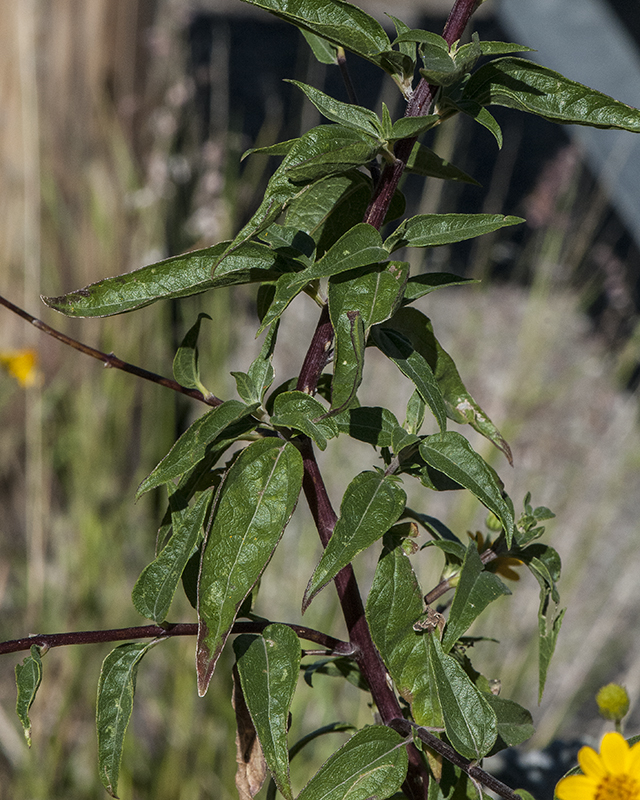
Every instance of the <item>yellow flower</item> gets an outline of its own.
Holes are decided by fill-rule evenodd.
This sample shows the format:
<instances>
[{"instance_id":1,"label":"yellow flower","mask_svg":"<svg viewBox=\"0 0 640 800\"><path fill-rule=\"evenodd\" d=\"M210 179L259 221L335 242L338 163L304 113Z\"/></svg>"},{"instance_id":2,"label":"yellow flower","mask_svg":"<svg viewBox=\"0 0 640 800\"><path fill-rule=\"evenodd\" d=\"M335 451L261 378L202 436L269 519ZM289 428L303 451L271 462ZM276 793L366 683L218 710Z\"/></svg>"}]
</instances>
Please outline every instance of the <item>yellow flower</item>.
<instances>
[{"instance_id":1,"label":"yellow flower","mask_svg":"<svg viewBox=\"0 0 640 800\"><path fill-rule=\"evenodd\" d=\"M609 732L603 737L599 754L590 747L582 747L578 754L578 762L584 775L573 775L561 779L555 789L557 800L640 800L640 742L630 747L621 734L616 732Z\"/></svg>"},{"instance_id":2,"label":"yellow flower","mask_svg":"<svg viewBox=\"0 0 640 800\"><path fill-rule=\"evenodd\" d=\"M505 578L515 581L520 581L520 576L513 568L524 564L521 560L508 556L497 556L486 565L487 570L500 575ZM479 531L474 534L468 533L471 539L476 541L479 553L481 554L492 545L490 541L485 542L483 534Z\"/></svg>"},{"instance_id":3,"label":"yellow flower","mask_svg":"<svg viewBox=\"0 0 640 800\"><path fill-rule=\"evenodd\" d=\"M38 357L36 350L25 349L24 350L0 352L0 365L24 387L29 387L37 384L40 380L41 376L37 366Z\"/></svg>"}]
</instances>

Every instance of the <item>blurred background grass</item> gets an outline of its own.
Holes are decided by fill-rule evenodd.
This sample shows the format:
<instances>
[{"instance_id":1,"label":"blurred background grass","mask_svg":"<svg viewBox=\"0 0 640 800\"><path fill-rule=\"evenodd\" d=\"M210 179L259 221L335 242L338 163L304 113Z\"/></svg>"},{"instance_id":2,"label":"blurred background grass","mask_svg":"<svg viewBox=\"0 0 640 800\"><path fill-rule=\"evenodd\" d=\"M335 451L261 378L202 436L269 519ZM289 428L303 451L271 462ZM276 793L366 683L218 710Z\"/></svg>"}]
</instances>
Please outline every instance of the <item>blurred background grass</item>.
<instances>
[{"instance_id":1,"label":"blurred background grass","mask_svg":"<svg viewBox=\"0 0 640 800\"><path fill-rule=\"evenodd\" d=\"M297 135L320 120L279 78L296 77L343 97L338 76L310 59L300 35L262 15L236 18L175 0L60 0L56 4L10 0L0 18L0 237L1 293L67 334L166 375L177 343L201 309L215 319L201 334L204 383L223 398L233 393L230 369L244 369L256 351L252 289L232 289L101 321L67 320L38 304L39 293L54 295L230 235L254 208L268 174L265 159L237 160L244 149ZM501 641L477 647L476 666L503 683L503 694L531 708L539 728L534 744L542 746L555 736L599 735L593 693L604 681L625 682L633 699L629 733L640 729L637 592L640 444L637 422L637 253L568 140L553 127L504 113L506 146L498 155L489 137L462 122L441 135L436 147L484 182L481 190L430 181L405 185L412 213L460 209L523 214L529 221L517 231L415 256L415 269L465 272L484 279L480 287L441 291L421 302L471 391L509 438L516 461L511 471L483 441L473 442L501 472L518 508L526 491L558 514L546 536L566 561L561 600L569 607L542 705L536 707L536 583L524 575L513 599L502 598L474 630ZM2 312L0 350L36 348L43 380L27 390L0 373L0 639L35 633L140 625L129 598L134 581L153 553L163 499L158 495L133 503L135 488L201 408L86 359ZM230 656L225 653L206 699L196 698L192 641L170 641L152 651L140 668L135 712L126 744L119 794L124 798L234 798L235 752L229 678ZM25 656L4 656L0 665L0 799L103 798L96 770L93 712L100 664L110 646L56 649L45 657L43 686L32 710L34 747L28 752L14 716L13 666ZM298 603L320 549L303 502L265 577L257 610L277 620L298 621ZM294 707L292 739L337 718L364 724L372 719L363 693L320 675L313 690L302 684ZM300 297L283 323L276 363L278 382L296 373L318 312L306 297ZM462 495L433 495L406 484L414 508L439 517L461 536L482 527L483 511ZM372 352L361 401L391 406L402 420L409 390L390 366ZM336 509L346 482L372 462L370 448L340 441L321 458ZM396 90L356 62L352 66L362 103L400 108ZM337 605L329 588L311 606L304 623L344 635ZM335 735L293 762L295 787L338 745ZM439 559L428 550L415 563L425 592L438 580ZM355 566L366 592L378 553L359 556ZM194 620L192 608L178 598L171 619ZM442 21L425 20L434 31Z\"/></svg>"}]
</instances>

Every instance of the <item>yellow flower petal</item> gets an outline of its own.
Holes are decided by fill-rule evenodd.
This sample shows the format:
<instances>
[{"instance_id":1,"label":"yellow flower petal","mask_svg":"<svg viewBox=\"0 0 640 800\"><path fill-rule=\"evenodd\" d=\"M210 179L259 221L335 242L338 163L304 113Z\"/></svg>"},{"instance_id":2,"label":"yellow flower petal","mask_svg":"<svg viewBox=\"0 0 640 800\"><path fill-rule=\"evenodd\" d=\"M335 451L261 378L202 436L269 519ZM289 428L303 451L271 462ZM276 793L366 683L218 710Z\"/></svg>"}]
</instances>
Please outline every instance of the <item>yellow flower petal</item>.
<instances>
[{"instance_id":1,"label":"yellow flower petal","mask_svg":"<svg viewBox=\"0 0 640 800\"><path fill-rule=\"evenodd\" d=\"M598 781L593 778L585 776L571 776L561 779L556 788L555 792L558 800L595 800L596 794L598 787Z\"/></svg>"},{"instance_id":2,"label":"yellow flower petal","mask_svg":"<svg viewBox=\"0 0 640 800\"><path fill-rule=\"evenodd\" d=\"M578 754L578 762L583 773L591 778L600 779L606 775L607 771L599 754L590 747L586 746L581 748Z\"/></svg>"},{"instance_id":3,"label":"yellow flower petal","mask_svg":"<svg viewBox=\"0 0 640 800\"><path fill-rule=\"evenodd\" d=\"M600 755L604 766L609 773L614 774L626 773L630 749L623 736L617 732L608 732L603 738L600 748Z\"/></svg>"},{"instance_id":4,"label":"yellow flower petal","mask_svg":"<svg viewBox=\"0 0 640 800\"><path fill-rule=\"evenodd\" d=\"M627 768L629 774L637 780L640 781L640 741L631 747L629 755Z\"/></svg>"},{"instance_id":5,"label":"yellow flower petal","mask_svg":"<svg viewBox=\"0 0 640 800\"><path fill-rule=\"evenodd\" d=\"M29 349L15 351L7 351L0 353L0 365L24 387L32 386L38 382L40 377L37 367L37 352Z\"/></svg>"}]
</instances>

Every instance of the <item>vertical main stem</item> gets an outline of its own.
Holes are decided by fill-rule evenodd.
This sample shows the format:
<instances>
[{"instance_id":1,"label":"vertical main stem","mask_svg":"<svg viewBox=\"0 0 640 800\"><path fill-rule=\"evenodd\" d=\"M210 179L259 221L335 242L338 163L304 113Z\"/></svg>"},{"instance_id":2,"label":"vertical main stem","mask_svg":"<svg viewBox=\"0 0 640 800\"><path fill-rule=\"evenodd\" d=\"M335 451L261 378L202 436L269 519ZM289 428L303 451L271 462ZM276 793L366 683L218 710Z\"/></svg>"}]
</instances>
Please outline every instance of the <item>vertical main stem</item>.
<instances>
[{"instance_id":1,"label":"vertical main stem","mask_svg":"<svg viewBox=\"0 0 640 800\"><path fill-rule=\"evenodd\" d=\"M387 672L371 637L365 616L363 603L352 567L348 565L334 579L351 642L357 651L356 660L368 684L384 724L402 715L398 699L387 681ZM315 457L311 440L304 438L300 447L304 465L303 489L324 548L332 535L337 519L329 498ZM381 227L416 140L412 138L399 141L395 146L395 162L386 166L376 186L364 220L377 229ZM328 360L333 340L333 332L326 305L322 312L298 380L298 389L310 394L315 392L321 374ZM429 775L420 754L413 744L407 748L410 766L402 789L411 800L426 800ZM460 39L471 16L482 0L456 0L445 26L443 36L449 45ZM405 116L419 116L429 108L437 90L423 79L416 88L407 107Z\"/></svg>"}]
</instances>

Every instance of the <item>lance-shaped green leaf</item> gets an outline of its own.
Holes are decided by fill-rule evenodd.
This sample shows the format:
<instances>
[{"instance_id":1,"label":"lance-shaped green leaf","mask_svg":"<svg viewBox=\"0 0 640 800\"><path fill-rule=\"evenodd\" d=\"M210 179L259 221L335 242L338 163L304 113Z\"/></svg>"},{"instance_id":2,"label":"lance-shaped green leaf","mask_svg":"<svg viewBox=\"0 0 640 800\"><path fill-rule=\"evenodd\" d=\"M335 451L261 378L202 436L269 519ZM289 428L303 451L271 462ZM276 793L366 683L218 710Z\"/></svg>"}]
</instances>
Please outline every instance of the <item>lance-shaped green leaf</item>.
<instances>
[{"instance_id":1,"label":"lance-shaped green leaf","mask_svg":"<svg viewBox=\"0 0 640 800\"><path fill-rule=\"evenodd\" d=\"M268 182L263 200L254 214L212 265L212 274L215 279L220 265L249 240L272 225L292 201L305 195L313 183L325 177L347 172L352 168L367 163L377 152L378 144L372 139L340 125L323 125L312 129L294 141L281 164Z\"/></svg>"},{"instance_id":2,"label":"lance-shaped green leaf","mask_svg":"<svg viewBox=\"0 0 640 800\"><path fill-rule=\"evenodd\" d=\"M340 515L335 525L334 531L310 580L305 593L302 607L304 612L316 595L344 567L351 562L356 555L382 537L397 520L403 512L406 502L406 495L395 478L376 472L365 471L356 476L346 489L341 504Z\"/></svg>"},{"instance_id":3,"label":"lance-shaped green leaf","mask_svg":"<svg viewBox=\"0 0 640 800\"><path fill-rule=\"evenodd\" d=\"M417 724L432 727L443 727L442 712L428 658L427 635L412 627L425 611L422 593L409 559L400 544L385 539L385 546L377 566L372 587L367 600L366 615L372 638L400 694L411 706L413 718Z\"/></svg>"},{"instance_id":4,"label":"lance-shaped green leaf","mask_svg":"<svg viewBox=\"0 0 640 800\"><path fill-rule=\"evenodd\" d=\"M390 327L393 323L393 319L386 325L374 326L371 331L371 337L374 343L414 384L433 413L442 432L446 429L446 411L443 397L431 367L425 357L415 349L411 341L402 333Z\"/></svg>"},{"instance_id":5,"label":"lance-shaped green leaf","mask_svg":"<svg viewBox=\"0 0 640 800\"><path fill-rule=\"evenodd\" d=\"M383 28L376 20L354 5L343 0L242 0L264 9L301 29L306 30L377 64L379 63L379 55L382 51L391 49L389 39Z\"/></svg>"},{"instance_id":6,"label":"lance-shaped green leaf","mask_svg":"<svg viewBox=\"0 0 640 800\"><path fill-rule=\"evenodd\" d=\"M331 416L347 409L355 400L357 391L362 381L364 364L365 334L364 322L359 311L347 311L341 314L335 327L335 340L334 371L332 383Z\"/></svg>"},{"instance_id":7,"label":"lance-shaped green leaf","mask_svg":"<svg viewBox=\"0 0 640 800\"><path fill-rule=\"evenodd\" d=\"M36 645L32 645L30 649L30 655L23 660L22 664L16 664L15 673L17 692L16 712L22 725L25 738L29 747L31 747L31 722L29 716L29 711L34 701L42 680L42 664L40 648Z\"/></svg>"},{"instance_id":8,"label":"lance-shaped green leaf","mask_svg":"<svg viewBox=\"0 0 640 800\"><path fill-rule=\"evenodd\" d=\"M447 417L460 424L469 424L500 449L511 463L512 459L510 447L491 420L466 389L460 377L454 362L435 338L430 320L415 308L401 308L388 324L399 333L406 337L414 348L429 364L443 397ZM429 276L417 276L416 280L410 279L405 292L405 298L414 296L424 289L429 289L429 280L422 282L422 277L428 280ZM446 274L435 274L433 288L447 284Z\"/></svg>"},{"instance_id":9,"label":"lance-shaped green leaf","mask_svg":"<svg viewBox=\"0 0 640 800\"><path fill-rule=\"evenodd\" d=\"M199 695L205 694L218 659L240 606L255 584L269 561L293 512L302 484L303 468L301 455L294 446L275 438L265 438L247 446L230 468L220 492L214 518L203 549L198 588L198 609L199 625L196 658Z\"/></svg>"},{"instance_id":10,"label":"lance-shaped green leaf","mask_svg":"<svg viewBox=\"0 0 640 800\"><path fill-rule=\"evenodd\" d=\"M360 171L350 170L344 174L327 177L313 184L305 194L293 200L289 206L286 219L288 224L305 231L315 239L320 257L324 254L340 237L362 220L371 195L372 186L369 178Z\"/></svg>"},{"instance_id":11,"label":"lance-shaped green leaf","mask_svg":"<svg viewBox=\"0 0 640 800\"><path fill-rule=\"evenodd\" d=\"M459 577L458 584L447 622L446 628L442 642L443 652L449 652L458 639L466 632L473 622L484 610L489 604L501 596L511 594L510 590L504 584L495 574L485 571L477 549L476 541L471 541L468 547Z\"/></svg>"},{"instance_id":12,"label":"lance-shaped green leaf","mask_svg":"<svg viewBox=\"0 0 640 800\"><path fill-rule=\"evenodd\" d=\"M406 169L410 172L427 177L433 177L446 180L460 181L476 185L480 185L477 181L462 170L441 157L429 148L419 143L416 143L408 160Z\"/></svg>"},{"instance_id":13,"label":"lance-shaped green leaf","mask_svg":"<svg viewBox=\"0 0 640 800\"><path fill-rule=\"evenodd\" d=\"M333 122L363 133L380 141L382 134L382 129L380 121L374 112L364 107L339 101L313 87L295 80L286 80L298 87L323 116Z\"/></svg>"},{"instance_id":14,"label":"lance-shaped green leaf","mask_svg":"<svg viewBox=\"0 0 640 800\"><path fill-rule=\"evenodd\" d=\"M314 55L319 62L325 64L337 64L337 47L326 40L302 28L301 32L311 49Z\"/></svg>"},{"instance_id":15,"label":"lance-shaped green leaf","mask_svg":"<svg viewBox=\"0 0 640 800\"><path fill-rule=\"evenodd\" d=\"M500 105L535 114L556 123L584 125L597 128L614 128L640 132L640 111L599 92L567 78L559 73L527 60L507 57L495 60L483 66L474 73L464 90L463 99L469 99L483 105Z\"/></svg>"},{"instance_id":16,"label":"lance-shaped green leaf","mask_svg":"<svg viewBox=\"0 0 640 800\"><path fill-rule=\"evenodd\" d=\"M199 313L197 320L184 337L176 353L173 363L173 372L175 380L183 386L201 391L206 397L209 393L200 381L199 366L199 355L197 345L202 319L212 319L207 313Z\"/></svg>"},{"instance_id":17,"label":"lance-shaped green leaf","mask_svg":"<svg viewBox=\"0 0 640 800\"><path fill-rule=\"evenodd\" d=\"M366 164L376 155L380 147L380 143L374 139L349 128L337 125L323 125L304 134L293 147L282 163L282 177L294 184L307 184L328 176L345 172L353 167Z\"/></svg>"},{"instance_id":18,"label":"lance-shaped green leaf","mask_svg":"<svg viewBox=\"0 0 640 800\"><path fill-rule=\"evenodd\" d=\"M454 100L449 97L444 97L442 104L443 111L447 110L447 112L452 108L458 112L462 112L487 129L495 138L498 146L501 150L503 143L503 136L501 128L494 116L484 106L472 99L460 99Z\"/></svg>"},{"instance_id":19,"label":"lance-shaped green leaf","mask_svg":"<svg viewBox=\"0 0 640 800\"><path fill-rule=\"evenodd\" d=\"M498 736L495 744L490 754L492 755L508 747L515 747L530 738L535 732L530 712L516 702L487 693L486 699L496 715L498 730Z\"/></svg>"},{"instance_id":20,"label":"lance-shaped green leaf","mask_svg":"<svg viewBox=\"0 0 640 800\"><path fill-rule=\"evenodd\" d=\"M202 493L193 506L171 514L173 534L156 559L143 570L134 587L132 594L133 604L141 615L161 624L166 618L178 584L187 563L199 543L200 535L211 499L212 489Z\"/></svg>"},{"instance_id":21,"label":"lance-shaped green leaf","mask_svg":"<svg viewBox=\"0 0 640 800\"><path fill-rule=\"evenodd\" d=\"M541 544L533 544L523 549L516 551L516 556L526 564L540 585L540 601L538 614L539 634L539 700L542 696L548 669L551 659L553 655L565 610L558 611L557 606L560 599L556 584L559 579L561 570L561 563L560 556L554 548Z\"/></svg>"},{"instance_id":22,"label":"lance-shaped green leaf","mask_svg":"<svg viewBox=\"0 0 640 800\"><path fill-rule=\"evenodd\" d=\"M472 492L476 498L500 519L504 528L507 545L510 546L515 530L513 507L511 501L503 497L501 486L495 472L471 446L465 437L453 430L424 438L420 446L420 454L427 463Z\"/></svg>"},{"instance_id":23,"label":"lance-shaped green leaf","mask_svg":"<svg viewBox=\"0 0 640 800\"><path fill-rule=\"evenodd\" d=\"M191 252L146 266L132 272L102 280L76 291L57 297L43 297L43 303L68 316L79 317L99 317L119 314L146 306L159 300L186 297L216 288L277 278L282 272L292 270L291 263L265 245L253 242L247 244L220 262L216 275L212 278L211 269L229 247L230 242L222 242L212 247Z\"/></svg>"},{"instance_id":24,"label":"lance-shaped green leaf","mask_svg":"<svg viewBox=\"0 0 640 800\"><path fill-rule=\"evenodd\" d=\"M407 409L404 423L402 427L410 434L418 434L423 423L426 409L426 405L422 397L416 389L412 394L407 404Z\"/></svg>"},{"instance_id":25,"label":"lance-shaped green leaf","mask_svg":"<svg viewBox=\"0 0 640 800\"><path fill-rule=\"evenodd\" d=\"M372 325L378 324L390 318L401 304L410 269L408 262L391 261L385 264L378 264L373 267L351 272L343 273L330 279L329 284L329 310L332 323L335 329L342 314L349 311L358 311L365 323L365 336Z\"/></svg>"},{"instance_id":26,"label":"lance-shaped green leaf","mask_svg":"<svg viewBox=\"0 0 640 800\"><path fill-rule=\"evenodd\" d=\"M452 656L445 654L437 637L432 634L426 634L429 663L435 677L436 687L442 710L447 737L457 752L469 759L478 760L490 752L497 738L498 731L496 715L486 697L471 681L460 665Z\"/></svg>"},{"instance_id":27,"label":"lance-shaped green leaf","mask_svg":"<svg viewBox=\"0 0 640 800\"><path fill-rule=\"evenodd\" d=\"M369 726L359 731L324 763L299 794L297 800L366 800L373 797L389 797L401 787L406 775L408 761L404 739L389 727L383 726Z\"/></svg>"},{"instance_id":28,"label":"lance-shaped green leaf","mask_svg":"<svg viewBox=\"0 0 640 800\"><path fill-rule=\"evenodd\" d=\"M403 303L409 303L438 289L456 285L464 285L478 282L474 279L466 278L450 273L426 273L409 277L404 293Z\"/></svg>"},{"instance_id":29,"label":"lance-shaped green leaf","mask_svg":"<svg viewBox=\"0 0 640 800\"><path fill-rule=\"evenodd\" d=\"M241 636L234 641L234 649L244 697L257 733L267 765L282 795L289 800L293 799L289 771L289 756L287 738L289 712L300 670L301 649L298 637L287 625L272 624L263 631L262 636Z\"/></svg>"},{"instance_id":30,"label":"lance-shaped green leaf","mask_svg":"<svg viewBox=\"0 0 640 800\"><path fill-rule=\"evenodd\" d=\"M274 223L260 235L260 239L267 243L277 252L286 257L291 257L305 266L309 266L314 260L316 245L314 239L306 232L293 226Z\"/></svg>"},{"instance_id":31,"label":"lance-shaped green leaf","mask_svg":"<svg viewBox=\"0 0 640 800\"><path fill-rule=\"evenodd\" d=\"M416 216L403 221L389 238L385 242L385 246L390 253L401 247L430 247L454 243L479 236L509 226L525 222L522 218L497 214L427 214Z\"/></svg>"},{"instance_id":32,"label":"lance-shaped green leaf","mask_svg":"<svg viewBox=\"0 0 640 800\"><path fill-rule=\"evenodd\" d=\"M381 261L388 255L382 244L382 240L378 231L372 226L366 223L359 223L346 233L326 252L324 256L309 267L295 274L284 275L276 283L275 296L261 323L260 331L279 318L290 302L309 282L349 271Z\"/></svg>"},{"instance_id":33,"label":"lance-shaped green leaf","mask_svg":"<svg viewBox=\"0 0 640 800\"><path fill-rule=\"evenodd\" d=\"M313 439L321 450L326 449L327 439L338 435L338 430L334 421L327 417L326 408L307 393L296 390L279 394L275 399L271 421L274 426L290 428L300 431Z\"/></svg>"},{"instance_id":34,"label":"lance-shaped green leaf","mask_svg":"<svg viewBox=\"0 0 640 800\"><path fill-rule=\"evenodd\" d=\"M258 404L247 405L235 400L228 400L204 415L194 422L176 442L169 452L142 483L138 489L136 497L140 496L151 489L168 482L188 471L208 453L223 436L240 423L239 434L248 432L257 426L258 422L249 416L257 409Z\"/></svg>"},{"instance_id":35,"label":"lance-shaped green leaf","mask_svg":"<svg viewBox=\"0 0 640 800\"><path fill-rule=\"evenodd\" d=\"M376 447L390 447L392 442L392 436L394 429L398 426L398 422L392 412L385 408L379 407L356 407L342 413L334 418L340 433L346 434L357 440L366 442Z\"/></svg>"},{"instance_id":36,"label":"lance-shaped green leaf","mask_svg":"<svg viewBox=\"0 0 640 800\"><path fill-rule=\"evenodd\" d=\"M150 642L142 642L130 643L118 646L107 656L103 663L98 685L96 720L98 747L99 776L106 790L113 797L117 797L117 789L124 738L132 712L139 662L149 649L157 644L158 640Z\"/></svg>"},{"instance_id":37,"label":"lance-shaped green leaf","mask_svg":"<svg viewBox=\"0 0 640 800\"><path fill-rule=\"evenodd\" d=\"M275 374L272 364L272 359L278 332L279 322L277 322L269 329L264 341L259 355L251 364L247 373L237 372L231 373L235 379L238 393L242 399L249 404L262 402L265 392L272 384Z\"/></svg>"},{"instance_id":38,"label":"lance-shaped green leaf","mask_svg":"<svg viewBox=\"0 0 640 800\"><path fill-rule=\"evenodd\" d=\"M413 117L404 117L397 120L393 125L390 134L388 138L392 141L407 138L413 138L418 136L435 126L441 120L438 114L434 115L429 115Z\"/></svg>"}]
</instances>

